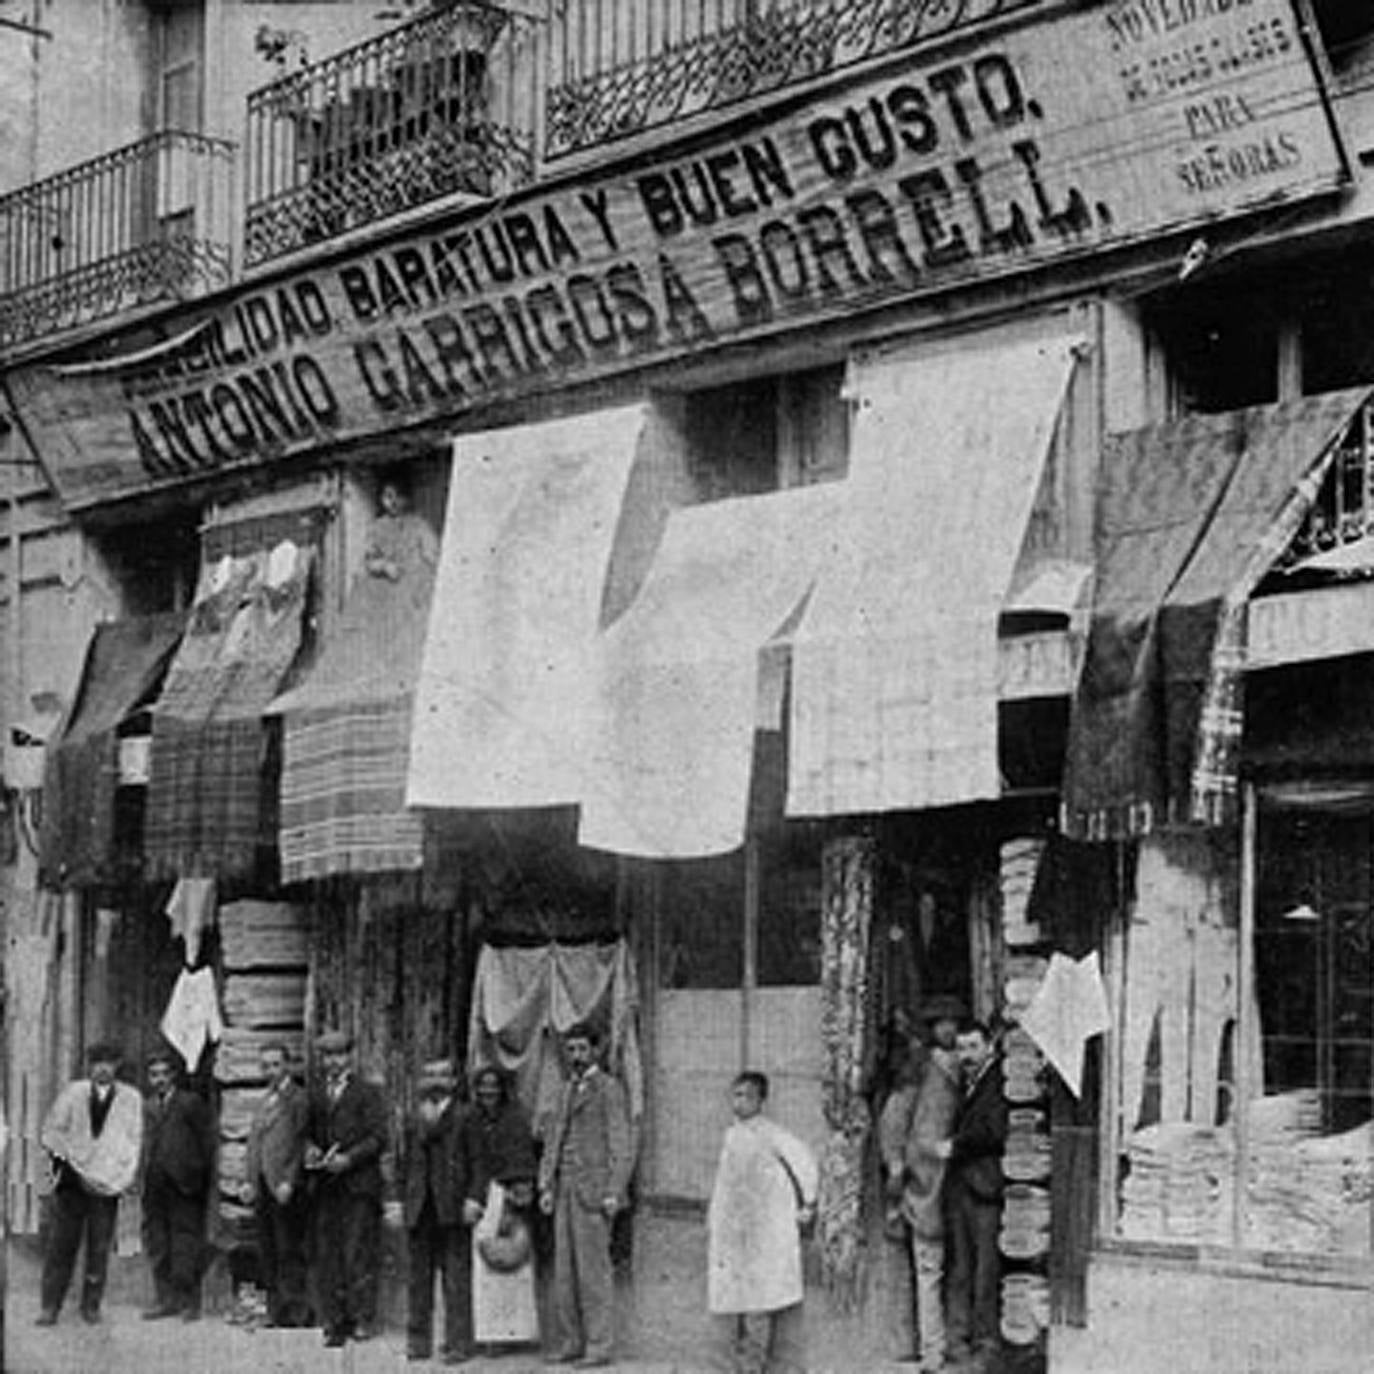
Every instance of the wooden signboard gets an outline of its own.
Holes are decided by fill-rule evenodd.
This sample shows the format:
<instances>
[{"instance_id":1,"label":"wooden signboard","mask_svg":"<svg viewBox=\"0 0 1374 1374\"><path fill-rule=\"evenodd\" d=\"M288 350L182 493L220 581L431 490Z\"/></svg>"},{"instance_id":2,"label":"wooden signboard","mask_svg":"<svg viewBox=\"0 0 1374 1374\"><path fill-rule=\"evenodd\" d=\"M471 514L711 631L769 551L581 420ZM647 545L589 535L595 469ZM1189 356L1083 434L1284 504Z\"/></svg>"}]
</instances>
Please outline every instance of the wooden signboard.
<instances>
[{"instance_id":1,"label":"wooden signboard","mask_svg":"<svg viewBox=\"0 0 1374 1374\"><path fill-rule=\"evenodd\" d=\"M1338 188L1348 175L1346 162L1290 0L1117 0L890 62L878 75L779 104L688 150L557 180L338 261L240 287L198 314L188 309L183 340L136 359L18 370L9 379L12 401L65 503L73 510L230 469L475 412L496 399L517 398L746 339L757 339L946 289L1113 249L1215 219Z\"/></svg>"}]
</instances>

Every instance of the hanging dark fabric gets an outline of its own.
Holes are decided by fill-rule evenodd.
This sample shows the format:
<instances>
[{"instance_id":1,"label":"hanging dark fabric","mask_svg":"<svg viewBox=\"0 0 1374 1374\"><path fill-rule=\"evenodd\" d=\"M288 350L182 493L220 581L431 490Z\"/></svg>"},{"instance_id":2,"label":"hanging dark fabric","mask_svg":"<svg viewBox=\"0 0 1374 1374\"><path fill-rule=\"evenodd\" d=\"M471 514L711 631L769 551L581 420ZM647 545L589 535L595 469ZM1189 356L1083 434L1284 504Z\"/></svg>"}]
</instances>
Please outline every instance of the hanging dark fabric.
<instances>
[{"instance_id":1,"label":"hanging dark fabric","mask_svg":"<svg viewBox=\"0 0 1374 1374\"><path fill-rule=\"evenodd\" d=\"M1144 834L1160 824L1218 822L1226 817L1238 768L1243 676L1245 599L1276 558L1310 504L1335 442L1370 393L1360 389L1212 416L1195 416L1111 438L1104 453L1096 537L1097 582L1088 649L1070 724L1064 791L1064 831L1078 838L1102 839Z\"/></svg>"},{"instance_id":2,"label":"hanging dark fabric","mask_svg":"<svg viewBox=\"0 0 1374 1374\"><path fill-rule=\"evenodd\" d=\"M186 623L182 612L122 620L97 627L88 646L78 692L56 744L50 748L44 783L44 812L40 843L40 869L43 881L54 886L89 886L117 881L137 864L137 851L120 852L116 822L116 793L119 783L119 726L153 695L166 670Z\"/></svg>"},{"instance_id":3,"label":"hanging dark fabric","mask_svg":"<svg viewBox=\"0 0 1374 1374\"><path fill-rule=\"evenodd\" d=\"M205 563L189 626L154 710L144 848L148 876L162 878L197 876L226 880L259 878L275 842L276 751L263 712L278 692L299 651L315 547L288 539ZM316 522L302 521L301 529L314 530Z\"/></svg>"}]
</instances>

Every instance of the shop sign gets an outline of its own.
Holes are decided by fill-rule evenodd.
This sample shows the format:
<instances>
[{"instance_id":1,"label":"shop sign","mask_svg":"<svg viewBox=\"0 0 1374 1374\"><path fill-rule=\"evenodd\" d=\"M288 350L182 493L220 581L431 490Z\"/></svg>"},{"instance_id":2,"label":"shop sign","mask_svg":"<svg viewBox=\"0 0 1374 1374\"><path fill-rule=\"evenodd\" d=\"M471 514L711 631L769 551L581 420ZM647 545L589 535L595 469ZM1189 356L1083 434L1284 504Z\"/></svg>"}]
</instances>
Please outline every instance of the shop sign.
<instances>
[{"instance_id":1,"label":"shop sign","mask_svg":"<svg viewBox=\"0 0 1374 1374\"><path fill-rule=\"evenodd\" d=\"M62 496L71 508L420 424L471 425L465 414L530 394L1113 248L1341 185L1347 166L1290 0L1114 0L947 48L910 54L861 83L782 104L685 151L555 181L335 262L240 288L200 316L187 312L185 341L135 360L19 370L10 377L13 401Z\"/></svg>"}]
</instances>

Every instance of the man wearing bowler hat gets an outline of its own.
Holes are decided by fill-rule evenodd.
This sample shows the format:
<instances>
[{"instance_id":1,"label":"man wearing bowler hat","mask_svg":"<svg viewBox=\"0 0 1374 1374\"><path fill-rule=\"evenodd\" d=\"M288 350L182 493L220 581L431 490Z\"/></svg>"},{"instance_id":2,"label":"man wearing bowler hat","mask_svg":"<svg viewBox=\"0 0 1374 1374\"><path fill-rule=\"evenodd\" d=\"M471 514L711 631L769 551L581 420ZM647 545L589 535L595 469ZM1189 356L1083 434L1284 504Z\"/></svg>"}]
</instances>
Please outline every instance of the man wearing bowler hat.
<instances>
[{"instance_id":1,"label":"man wearing bowler hat","mask_svg":"<svg viewBox=\"0 0 1374 1374\"><path fill-rule=\"evenodd\" d=\"M471 1231L464 1223L464 1201L469 1181L465 1125L467 1111L457 1100L458 1079L452 1059L439 1059L423 1064L417 1084L419 1102L404 1134L404 1215L407 1232L409 1272L407 1351L410 1360L427 1360L431 1357L435 1277L440 1276L443 1290L444 1322L443 1363L450 1365L463 1364L472 1354Z\"/></svg>"},{"instance_id":2,"label":"man wearing bowler hat","mask_svg":"<svg viewBox=\"0 0 1374 1374\"><path fill-rule=\"evenodd\" d=\"M944 1190L950 1138L962 1098L960 1063L955 1049L958 1025L968 1013L954 997L939 995L928 998L918 1011L928 1030L928 1044L912 1054L910 1070L883 1108L877 1133L885 1174L889 1229L909 1242L915 1294L912 1354L923 1372L941 1370L945 1360L945 1329L942 1295L945 1245Z\"/></svg>"},{"instance_id":3,"label":"man wearing bowler hat","mask_svg":"<svg viewBox=\"0 0 1374 1374\"><path fill-rule=\"evenodd\" d=\"M324 1081L311 1098L303 1163L315 1181L314 1233L318 1296L326 1346L342 1346L348 1338L367 1340L375 1331L383 1182L380 1163L387 1141L387 1111L380 1088L364 1081L353 1069L352 1039L346 1032L331 1030L318 1037L315 1045L323 1063Z\"/></svg>"}]
</instances>

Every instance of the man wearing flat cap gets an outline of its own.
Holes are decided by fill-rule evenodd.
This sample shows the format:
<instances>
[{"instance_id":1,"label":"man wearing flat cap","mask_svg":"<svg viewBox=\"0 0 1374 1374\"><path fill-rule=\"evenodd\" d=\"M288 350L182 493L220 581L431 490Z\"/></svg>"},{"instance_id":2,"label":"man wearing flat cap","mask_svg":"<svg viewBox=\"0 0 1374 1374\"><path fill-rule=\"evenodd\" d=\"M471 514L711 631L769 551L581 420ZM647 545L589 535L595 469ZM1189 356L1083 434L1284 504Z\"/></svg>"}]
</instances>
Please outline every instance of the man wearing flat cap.
<instances>
[{"instance_id":1,"label":"man wearing flat cap","mask_svg":"<svg viewBox=\"0 0 1374 1374\"><path fill-rule=\"evenodd\" d=\"M323 1065L324 1080L312 1096L307 1124L304 1164L315 1181L314 1231L318 1296L326 1346L342 1346L348 1338L363 1341L375 1333L383 1183L380 1162L387 1143L387 1109L380 1089L362 1079L354 1070L351 1036L333 1029L318 1038L315 1046Z\"/></svg>"},{"instance_id":2,"label":"man wearing flat cap","mask_svg":"<svg viewBox=\"0 0 1374 1374\"><path fill-rule=\"evenodd\" d=\"M883 1107L878 1132L890 1216L898 1232L909 1241L915 1296L914 1312L908 1311L910 1337L903 1331L899 1340L924 1371L934 1371L945 1367L945 1328L942 1293L945 1250L943 1196L950 1138L962 1096L959 1060L955 1050L957 1028L967 1012L956 999L944 995L929 997L917 1011L928 1030L928 1044L914 1048L909 1071Z\"/></svg>"},{"instance_id":3,"label":"man wearing flat cap","mask_svg":"<svg viewBox=\"0 0 1374 1374\"><path fill-rule=\"evenodd\" d=\"M472 1354L471 1233L464 1221L463 1203L469 1185L465 1125L467 1110L457 1099L457 1074L452 1060L442 1059L424 1063L417 1082L418 1103L406 1127L403 1156L404 1178L404 1217L407 1230L409 1271L407 1353L411 1361L431 1358L435 1279L440 1278L443 1287L444 1337L441 1355L445 1365L463 1364Z\"/></svg>"}]
</instances>

